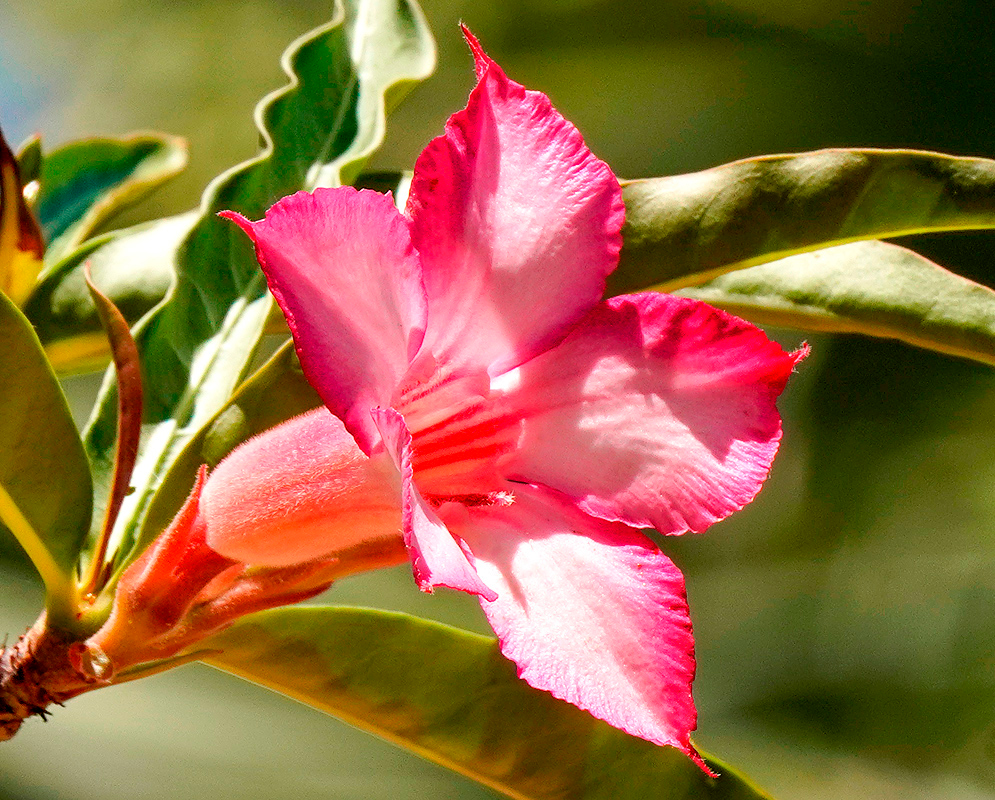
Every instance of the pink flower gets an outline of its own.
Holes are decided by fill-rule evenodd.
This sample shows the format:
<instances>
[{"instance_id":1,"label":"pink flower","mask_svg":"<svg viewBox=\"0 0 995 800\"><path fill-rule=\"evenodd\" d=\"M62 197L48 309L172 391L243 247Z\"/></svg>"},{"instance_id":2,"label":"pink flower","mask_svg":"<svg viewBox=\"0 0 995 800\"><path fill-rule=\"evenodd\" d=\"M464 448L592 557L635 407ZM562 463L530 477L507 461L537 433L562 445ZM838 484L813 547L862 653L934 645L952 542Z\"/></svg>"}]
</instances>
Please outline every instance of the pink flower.
<instances>
[{"instance_id":1,"label":"pink flower","mask_svg":"<svg viewBox=\"0 0 995 800\"><path fill-rule=\"evenodd\" d=\"M476 594L507 655L525 680L639 737L679 748L704 766L688 738L697 721L690 689L696 665L682 573L639 529L650 526L667 535L702 530L751 501L767 475L782 432L775 402L797 360L750 324L695 301L650 293L600 300L620 250L624 210L618 181L544 95L511 82L468 33L479 79L466 105L418 158L406 212L398 213L389 196L343 187L281 199L259 223L228 213L251 237L274 294L287 317L305 372L332 412L318 411L282 426L235 451L212 475L202 496L208 544L226 557L257 565L286 566L321 559L375 537L403 537L420 588L444 586Z\"/></svg>"}]
</instances>

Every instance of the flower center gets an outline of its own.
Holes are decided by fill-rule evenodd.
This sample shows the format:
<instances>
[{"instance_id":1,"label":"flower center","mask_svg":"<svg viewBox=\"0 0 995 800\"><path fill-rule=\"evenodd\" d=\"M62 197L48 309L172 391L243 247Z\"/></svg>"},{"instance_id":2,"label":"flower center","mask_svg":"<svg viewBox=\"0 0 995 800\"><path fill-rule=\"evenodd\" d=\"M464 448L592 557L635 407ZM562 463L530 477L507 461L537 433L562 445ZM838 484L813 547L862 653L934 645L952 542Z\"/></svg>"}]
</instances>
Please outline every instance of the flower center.
<instances>
[{"instance_id":1,"label":"flower center","mask_svg":"<svg viewBox=\"0 0 995 800\"><path fill-rule=\"evenodd\" d=\"M498 464L500 457L516 447L520 431L520 418L505 407L500 392L492 392L489 377L484 373L465 375L447 375L444 370L433 370L422 379L406 382L396 398L394 408L402 414L412 435L413 465L416 482L424 495L433 503L454 500L465 505L482 505L494 502L494 496L506 489Z\"/></svg>"}]
</instances>

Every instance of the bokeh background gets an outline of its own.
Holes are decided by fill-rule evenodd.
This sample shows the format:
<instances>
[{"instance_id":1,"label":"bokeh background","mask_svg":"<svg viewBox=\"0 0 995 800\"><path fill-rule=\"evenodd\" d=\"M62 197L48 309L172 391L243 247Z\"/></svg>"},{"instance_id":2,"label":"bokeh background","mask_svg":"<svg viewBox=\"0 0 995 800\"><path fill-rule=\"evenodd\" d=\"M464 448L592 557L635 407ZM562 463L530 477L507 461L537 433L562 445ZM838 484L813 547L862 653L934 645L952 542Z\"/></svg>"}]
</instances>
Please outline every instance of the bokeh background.
<instances>
[{"instance_id":1,"label":"bokeh background","mask_svg":"<svg viewBox=\"0 0 995 800\"><path fill-rule=\"evenodd\" d=\"M811 336L813 351L783 398L786 441L766 490L752 507L703 535L665 543L687 575L699 653L700 745L742 768L780 800L995 798L995 374L988 368L876 340ZM967 0L424 0L440 49L437 75L413 93L393 118L376 166L404 168L467 97L472 66L456 25L464 19L512 77L546 92L621 177L689 172L745 156L837 146L899 146L995 157L995 32L988 3ZM331 16L329 0L33 0L0 4L0 123L13 143L39 130L49 146L80 136L154 128L188 137L193 160L187 173L116 222L122 224L191 207L212 175L256 152L251 110L259 96L284 82L277 58L290 39ZM490 792L313 711L205 667L191 666L159 677L78 698L45 725L36 720L0 749L0 797L13 799L320 798L487 798ZM329 594L332 601L396 608L486 630L474 601L451 593L422 596L404 569L345 581ZM995 234L920 236L911 245L957 271L991 284L995 278ZM0 630L16 635L32 621L41 599L33 576L8 563L0 574ZM92 376L67 382L81 419L96 385ZM790 346L802 338L788 331L772 332Z\"/></svg>"}]
</instances>

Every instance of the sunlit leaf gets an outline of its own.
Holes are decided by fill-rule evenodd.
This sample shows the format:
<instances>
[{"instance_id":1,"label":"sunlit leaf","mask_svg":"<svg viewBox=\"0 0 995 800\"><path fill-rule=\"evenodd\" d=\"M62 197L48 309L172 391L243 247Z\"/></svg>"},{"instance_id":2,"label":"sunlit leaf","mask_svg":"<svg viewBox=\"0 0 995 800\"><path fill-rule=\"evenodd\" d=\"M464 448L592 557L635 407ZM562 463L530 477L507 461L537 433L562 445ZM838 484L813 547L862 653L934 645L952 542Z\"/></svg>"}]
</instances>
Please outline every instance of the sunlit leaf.
<instances>
[{"instance_id":1,"label":"sunlit leaf","mask_svg":"<svg viewBox=\"0 0 995 800\"><path fill-rule=\"evenodd\" d=\"M24 302L35 283L42 266L44 246L40 229L24 197L19 163L0 132L0 291L19 305Z\"/></svg>"},{"instance_id":2,"label":"sunlit leaf","mask_svg":"<svg viewBox=\"0 0 995 800\"><path fill-rule=\"evenodd\" d=\"M856 150L832 149L792 155L767 156L738 161L698 173L625 182L623 189L627 215L620 266L608 283L612 294L652 287L667 291L702 283L725 272L768 262L798 253L857 240L889 238L913 233L995 227L995 161L905 150Z\"/></svg>"},{"instance_id":3,"label":"sunlit leaf","mask_svg":"<svg viewBox=\"0 0 995 800\"><path fill-rule=\"evenodd\" d=\"M59 572L65 577L74 570L81 543L90 525L91 491L90 473L84 450L61 389L45 358L42 348L29 323L8 298L0 295L0 441L0 485L22 514L39 541L32 544L15 532L50 585ZM47 567L40 563L48 552L51 563Z\"/></svg>"},{"instance_id":4,"label":"sunlit leaf","mask_svg":"<svg viewBox=\"0 0 995 800\"><path fill-rule=\"evenodd\" d=\"M973 359L995 365L995 291L953 273L914 252L890 243L869 241L828 248L725 274L702 286L682 290L678 293L694 297L756 322L804 330L864 334L898 339L916 346Z\"/></svg>"},{"instance_id":5,"label":"sunlit leaf","mask_svg":"<svg viewBox=\"0 0 995 800\"><path fill-rule=\"evenodd\" d=\"M88 262L95 281L120 310L129 323L134 324L162 300L174 280L174 257L178 247L198 219L196 211L112 232L89 240L44 276L25 306L25 313L33 323L55 369L60 373L86 371L106 366L109 356L108 342L83 276L83 265Z\"/></svg>"},{"instance_id":6,"label":"sunlit leaf","mask_svg":"<svg viewBox=\"0 0 995 800\"><path fill-rule=\"evenodd\" d=\"M347 0L347 33L352 44L351 53L359 89L355 107L352 111L356 120L356 129L351 145L328 164L316 163L309 172L305 183L310 187L353 184L369 156L380 146L386 133L386 115L400 102L415 85L429 76L434 70L436 59L435 45L421 11L416 3L403 0Z\"/></svg>"},{"instance_id":7,"label":"sunlit leaf","mask_svg":"<svg viewBox=\"0 0 995 800\"><path fill-rule=\"evenodd\" d=\"M515 666L501 656L493 639L398 613L352 608L297 607L274 610L249 617L204 645L222 650L205 658L206 662L300 700L519 800L647 800L759 799L767 797L724 765L712 762L721 777L712 780L677 749L657 746L617 730L566 703L532 688L516 677Z\"/></svg>"},{"instance_id":8,"label":"sunlit leaf","mask_svg":"<svg viewBox=\"0 0 995 800\"><path fill-rule=\"evenodd\" d=\"M136 201L184 169L187 163L187 149L184 141L176 137L149 133L116 138L94 138L69 143L45 155L42 160L36 209L48 244L46 264L53 265L79 245L100 223L125 206Z\"/></svg>"},{"instance_id":9,"label":"sunlit leaf","mask_svg":"<svg viewBox=\"0 0 995 800\"><path fill-rule=\"evenodd\" d=\"M334 21L300 38L288 49L283 62L292 83L263 100L256 114L266 146L262 155L221 175L206 189L199 218L176 255L176 280L159 311L148 318L138 332L146 386L146 436L133 480L136 490L125 502L119 534L124 544L118 552L129 552L152 496L187 442L222 408L246 372L272 305L247 238L237 227L215 216L219 210L230 209L256 220L277 199L296 190L339 181L343 170L351 174L380 140L383 127L369 120L384 113L383 95L426 76L434 61L430 36L415 3L398 0L354 0L341 6ZM86 442L95 470L98 505L105 502L113 450L113 391L107 381Z\"/></svg>"}]
</instances>

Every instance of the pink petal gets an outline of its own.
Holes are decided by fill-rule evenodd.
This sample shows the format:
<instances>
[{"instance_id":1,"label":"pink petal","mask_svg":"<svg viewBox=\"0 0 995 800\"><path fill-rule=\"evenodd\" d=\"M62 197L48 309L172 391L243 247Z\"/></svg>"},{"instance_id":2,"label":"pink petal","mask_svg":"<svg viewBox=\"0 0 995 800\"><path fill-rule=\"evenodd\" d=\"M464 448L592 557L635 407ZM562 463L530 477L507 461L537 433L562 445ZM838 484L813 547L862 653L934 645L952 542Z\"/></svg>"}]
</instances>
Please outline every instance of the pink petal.
<instances>
[{"instance_id":1,"label":"pink petal","mask_svg":"<svg viewBox=\"0 0 995 800\"><path fill-rule=\"evenodd\" d=\"M403 501L403 537L411 558L415 580L422 591L431 592L435 586L444 586L493 599L497 596L479 577L466 552L425 501L414 482L411 461L411 436L401 415L393 409L376 408L372 415L380 431L385 448L393 460L400 475Z\"/></svg>"},{"instance_id":2,"label":"pink petal","mask_svg":"<svg viewBox=\"0 0 995 800\"><path fill-rule=\"evenodd\" d=\"M398 478L392 462L383 454L371 459L362 453L339 419L323 407L275 427L241 445L219 464L207 480L199 506L207 528L207 545L225 556L254 565L287 566L327 557L359 544L400 535L401 513Z\"/></svg>"},{"instance_id":3,"label":"pink petal","mask_svg":"<svg viewBox=\"0 0 995 800\"><path fill-rule=\"evenodd\" d=\"M407 208L414 244L422 258L429 316L424 348L453 370L484 369L491 375L501 374L560 341L572 324L601 298L606 277L617 265L624 211L619 185L610 168L591 153L578 131L553 108L548 98L509 80L468 33L479 79L466 108L449 118L444 135L433 140L417 160Z\"/></svg>"},{"instance_id":4,"label":"pink petal","mask_svg":"<svg viewBox=\"0 0 995 800\"><path fill-rule=\"evenodd\" d=\"M623 730L656 743L677 747L705 767L688 739L697 719L690 688L695 672L692 631L681 572L643 534L625 526L590 518L550 491L522 485L512 505L465 509L451 504L439 511L473 550L479 575L498 592L497 600L480 602L499 639L503 653L518 665L520 676L534 687L548 691Z\"/></svg>"},{"instance_id":5,"label":"pink petal","mask_svg":"<svg viewBox=\"0 0 995 800\"><path fill-rule=\"evenodd\" d=\"M573 498L583 510L599 517L670 534L702 530L752 501L767 476L780 439L781 425L775 402L800 355L788 354L751 324L694 300L651 293L612 298L598 307L558 347L521 367L508 399L525 417L519 448L502 467L510 478L547 485Z\"/></svg>"},{"instance_id":6,"label":"pink petal","mask_svg":"<svg viewBox=\"0 0 995 800\"><path fill-rule=\"evenodd\" d=\"M369 415L369 408L390 402L392 393L422 341L426 311L418 257L412 247L407 221L396 209L388 195L345 187L297 193L274 204L262 221L253 223L234 213L224 212L253 238L259 262L288 321L305 373L329 408L342 419L365 453L369 454L378 442L378 434Z\"/></svg>"}]
</instances>

